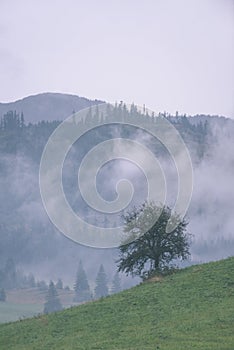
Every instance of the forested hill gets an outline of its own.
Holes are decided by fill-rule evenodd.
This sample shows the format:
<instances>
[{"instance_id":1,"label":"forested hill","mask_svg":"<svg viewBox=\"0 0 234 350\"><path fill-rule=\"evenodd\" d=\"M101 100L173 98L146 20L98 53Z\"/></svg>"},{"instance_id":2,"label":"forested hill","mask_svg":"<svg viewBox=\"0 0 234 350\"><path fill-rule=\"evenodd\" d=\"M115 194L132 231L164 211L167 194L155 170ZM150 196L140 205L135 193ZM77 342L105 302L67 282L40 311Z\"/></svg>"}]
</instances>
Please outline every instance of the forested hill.
<instances>
[{"instance_id":1,"label":"forested hill","mask_svg":"<svg viewBox=\"0 0 234 350\"><path fill-rule=\"evenodd\" d=\"M4 113L1 118L0 133L0 182L1 190L0 213L0 268L10 256L17 263L31 264L33 261L39 264L43 261L52 260L59 256L61 267L65 266L62 259L66 260L69 255L69 263L77 262L77 256L81 257L86 264L85 257L88 249L74 244L58 233L50 222L42 205L38 181L38 172L41 155L48 138L61 121L48 121L49 117L46 113L45 120L35 123L28 123L24 116L25 111L16 110ZM166 115L181 134L190 151L194 167L194 193L189 210L190 228L196 239L192 247L193 256L197 261L221 258L233 254L234 250L232 205L234 198L231 189L227 189L226 183L232 183L232 177L234 164L231 160L233 156L233 147L234 121L224 118L205 116L186 117L178 115L173 117ZM114 137L130 138L144 144L161 159L167 173L170 187L171 172L170 164L166 164L168 156L163 146L150 137L145 138L141 131L132 129L126 126L122 129L115 125L109 128L107 126L86 134L87 138L82 138L76 143L66 159L65 169L63 174L64 186L68 200L74 210L87 218L92 223L98 222L100 227L108 227L108 218L102 215L97 217L84 204L77 188L77 171L79 163L87 152L98 143ZM121 172L117 171L114 164L110 164L97 179L97 187L101 189L104 198L114 198L115 194L113 185L119 181L122 175L127 178L132 175L130 170L129 175L123 164L119 164ZM150 123L154 123L156 116L140 115L134 105L129 113L121 103L113 108L113 115L122 108L127 122L130 118L147 118ZM135 192L139 195L136 199L141 203L144 198L141 185L141 175L136 171L133 180ZM34 112L37 108L36 104L29 119L34 121ZM103 252L92 251L93 256L99 254L104 256ZM70 105L69 111L75 106ZM115 220L120 220L118 215Z\"/></svg>"},{"instance_id":2,"label":"forested hill","mask_svg":"<svg viewBox=\"0 0 234 350\"><path fill-rule=\"evenodd\" d=\"M65 110L71 109L75 106L67 100L68 105L60 109L61 102L60 97L53 95L48 98L49 104L47 102L47 94L35 96L36 102L33 106L31 111L30 117L25 118L25 109L9 110L0 117L0 147L1 157L5 154L20 154L26 156L30 155L33 160L39 161L44 147L49 137L57 126L61 123L60 117L64 111L63 117L67 116ZM201 160L208 149L208 144L213 138L212 129L214 124L218 125L221 119L208 116L201 118L198 116L193 117L179 116L174 116L159 114L158 116L165 116L178 130L183 138L193 157ZM146 113L146 115L141 114L133 104L131 108L131 112L127 112L124 105L120 104L114 107L109 117L110 122L117 122L116 116L120 115L120 109L123 108L122 117L125 112L126 123L133 121L138 118L144 118L150 124L154 125L154 120L156 120L157 116L152 117ZM123 129L115 126L115 130L122 138L126 137L135 138L139 137L138 131L125 125ZM101 139L113 138L113 126L111 130L105 127L99 132ZM162 151L162 146L155 140L148 141L154 146L156 152ZM52 112L53 105L51 101L54 97L60 102ZM37 122L30 122L28 121L36 119L40 112L44 119ZM86 100L86 104L90 105L101 101L94 101ZM92 143L92 137L87 137L84 143ZM87 110L87 120L83 123L89 123L89 115L90 111ZM37 103L41 100L43 103L38 107ZM29 97L30 105L34 97ZM81 108L86 108L85 103L83 103L83 107L79 106ZM55 118L51 120L53 113ZM56 109L60 112L56 114ZM226 123L229 119L224 119ZM98 110L92 113L98 112Z\"/></svg>"},{"instance_id":3,"label":"forested hill","mask_svg":"<svg viewBox=\"0 0 234 350\"><path fill-rule=\"evenodd\" d=\"M43 93L32 96L29 96L25 98L18 100L14 102L6 103L0 103L0 118L10 110L15 111L20 114L23 113L26 122L29 123L29 122L34 123L44 120L50 121L57 120L63 120L73 113L73 111L77 112L82 109L96 104L103 103L103 101L97 100L92 100L74 95L58 93Z\"/></svg>"}]
</instances>

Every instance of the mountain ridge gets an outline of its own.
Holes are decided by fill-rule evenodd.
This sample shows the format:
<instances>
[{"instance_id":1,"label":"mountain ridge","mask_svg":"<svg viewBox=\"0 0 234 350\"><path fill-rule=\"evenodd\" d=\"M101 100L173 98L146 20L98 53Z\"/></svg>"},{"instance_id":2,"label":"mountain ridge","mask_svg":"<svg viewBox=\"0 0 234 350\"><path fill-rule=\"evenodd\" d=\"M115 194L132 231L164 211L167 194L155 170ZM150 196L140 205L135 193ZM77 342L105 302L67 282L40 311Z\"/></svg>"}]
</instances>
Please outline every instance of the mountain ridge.
<instances>
[{"instance_id":1,"label":"mountain ridge","mask_svg":"<svg viewBox=\"0 0 234 350\"><path fill-rule=\"evenodd\" d=\"M24 116L26 123L36 123L42 121L62 121L71 115L74 111L77 112L82 109L95 105L107 102L97 99L92 99L74 94L69 93L51 92L47 92L37 93L9 102L0 102L0 118L10 110L15 111L20 114L22 112ZM217 120L220 124L229 121L234 122L234 120L228 116L203 114L204 113L198 113L195 115L187 115L188 120L193 124L197 124L200 122L204 122L207 120ZM169 114L168 117L173 119L175 121L177 117Z\"/></svg>"},{"instance_id":2,"label":"mountain ridge","mask_svg":"<svg viewBox=\"0 0 234 350\"><path fill-rule=\"evenodd\" d=\"M44 120L50 121L57 120L63 120L72 114L73 111L78 112L79 110L98 104L105 102L98 99L92 100L85 97L81 97L74 94L67 94L50 92L46 92L28 96L18 100L12 102L0 103L0 117L1 117L10 110L14 110L18 113L23 112L26 123L35 123Z\"/></svg>"}]
</instances>

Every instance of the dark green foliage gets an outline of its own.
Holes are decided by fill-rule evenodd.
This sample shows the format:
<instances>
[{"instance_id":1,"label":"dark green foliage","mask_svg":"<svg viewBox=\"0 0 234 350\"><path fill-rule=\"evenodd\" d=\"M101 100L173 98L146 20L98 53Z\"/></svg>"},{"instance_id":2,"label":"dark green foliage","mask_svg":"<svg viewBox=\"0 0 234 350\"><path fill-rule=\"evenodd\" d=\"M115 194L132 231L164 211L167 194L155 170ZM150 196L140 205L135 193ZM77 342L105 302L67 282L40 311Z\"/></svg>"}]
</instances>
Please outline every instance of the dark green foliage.
<instances>
[{"instance_id":1,"label":"dark green foliage","mask_svg":"<svg viewBox=\"0 0 234 350\"><path fill-rule=\"evenodd\" d=\"M6 289L2 288L0 290L0 302L5 302L6 300L6 295L5 290Z\"/></svg>"},{"instance_id":2,"label":"dark green foliage","mask_svg":"<svg viewBox=\"0 0 234 350\"><path fill-rule=\"evenodd\" d=\"M49 313L58 311L62 310L62 306L60 300L59 300L57 292L53 282L51 280L50 282L48 292L46 298L47 301L46 302L44 305L44 313L48 314Z\"/></svg>"},{"instance_id":3,"label":"dark green foliage","mask_svg":"<svg viewBox=\"0 0 234 350\"><path fill-rule=\"evenodd\" d=\"M171 209L165 206L161 207L156 206L154 203L145 203L140 208L136 208L131 212L125 215L125 231L126 239L120 249L120 257L118 261L118 265L119 271L125 272L132 275L138 275L144 278L156 272L162 272L170 267L170 266L175 260L179 258L183 260L188 258L189 254L190 235L186 232L187 221L176 215L172 216L171 220L175 221L179 224L172 232L168 233L166 231L166 227L171 215ZM149 222L153 222L156 214L160 215L157 221L148 229Z\"/></svg>"},{"instance_id":4,"label":"dark green foliage","mask_svg":"<svg viewBox=\"0 0 234 350\"><path fill-rule=\"evenodd\" d=\"M84 269L82 263L80 260L77 272L76 279L74 286L75 294L74 301L77 302L82 302L90 300L91 298L90 288L88 282L85 270Z\"/></svg>"},{"instance_id":5,"label":"dark green foliage","mask_svg":"<svg viewBox=\"0 0 234 350\"><path fill-rule=\"evenodd\" d=\"M103 265L101 263L96 279L95 295L95 299L96 298L104 297L108 295L107 278Z\"/></svg>"},{"instance_id":6,"label":"dark green foliage","mask_svg":"<svg viewBox=\"0 0 234 350\"><path fill-rule=\"evenodd\" d=\"M113 294L117 293L121 291L121 282L120 277L118 272L116 272L116 274L114 276L112 283L111 290L111 294Z\"/></svg>"}]
</instances>

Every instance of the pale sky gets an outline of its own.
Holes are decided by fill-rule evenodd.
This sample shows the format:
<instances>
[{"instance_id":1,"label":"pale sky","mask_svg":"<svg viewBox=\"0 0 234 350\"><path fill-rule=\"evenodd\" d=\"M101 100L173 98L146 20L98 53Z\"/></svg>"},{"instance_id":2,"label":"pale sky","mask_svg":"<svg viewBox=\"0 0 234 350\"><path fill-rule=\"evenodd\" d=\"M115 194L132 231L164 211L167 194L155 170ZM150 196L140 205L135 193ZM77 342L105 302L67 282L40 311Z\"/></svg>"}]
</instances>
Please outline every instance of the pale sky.
<instances>
[{"instance_id":1,"label":"pale sky","mask_svg":"<svg viewBox=\"0 0 234 350\"><path fill-rule=\"evenodd\" d=\"M33 94L50 91L76 94L93 99L100 99L111 102L123 100L127 103L134 102L139 105L145 105L155 111L181 112L191 114L203 113L224 115L234 118L234 0L97 0L0 0L0 102L9 102Z\"/></svg>"}]
</instances>

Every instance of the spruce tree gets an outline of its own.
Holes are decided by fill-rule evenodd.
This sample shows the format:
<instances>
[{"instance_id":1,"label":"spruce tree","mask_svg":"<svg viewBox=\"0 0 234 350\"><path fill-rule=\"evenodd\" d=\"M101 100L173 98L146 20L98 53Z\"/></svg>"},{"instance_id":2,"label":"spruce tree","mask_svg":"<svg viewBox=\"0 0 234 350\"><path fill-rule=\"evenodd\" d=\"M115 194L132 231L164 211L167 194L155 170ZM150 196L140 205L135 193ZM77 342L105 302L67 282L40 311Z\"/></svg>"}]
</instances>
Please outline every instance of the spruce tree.
<instances>
[{"instance_id":1,"label":"spruce tree","mask_svg":"<svg viewBox=\"0 0 234 350\"><path fill-rule=\"evenodd\" d=\"M82 260L81 262L80 260L78 268L75 282L74 286L75 294L74 301L76 302L80 302L87 301L91 299L91 296L90 289L85 271L82 264Z\"/></svg>"},{"instance_id":2,"label":"spruce tree","mask_svg":"<svg viewBox=\"0 0 234 350\"><path fill-rule=\"evenodd\" d=\"M48 292L46 298L47 301L46 302L44 305L44 313L48 314L49 313L58 311L62 310L62 306L57 293L54 283L51 280L50 282Z\"/></svg>"},{"instance_id":3,"label":"spruce tree","mask_svg":"<svg viewBox=\"0 0 234 350\"><path fill-rule=\"evenodd\" d=\"M96 279L95 296L95 298L98 298L103 297L108 295L107 278L103 265L101 263Z\"/></svg>"},{"instance_id":4,"label":"spruce tree","mask_svg":"<svg viewBox=\"0 0 234 350\"><path fill-rule=\"evenodd\" d=\"M113 294L117 293L121 291L121 281L119 275L119 274L120 273L116 272L113 279L111 289L111 293Z\"/></svg>"}]
</instances>

